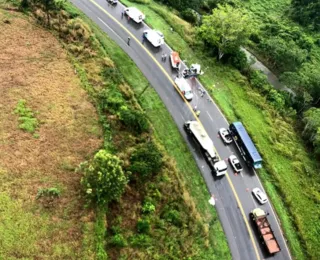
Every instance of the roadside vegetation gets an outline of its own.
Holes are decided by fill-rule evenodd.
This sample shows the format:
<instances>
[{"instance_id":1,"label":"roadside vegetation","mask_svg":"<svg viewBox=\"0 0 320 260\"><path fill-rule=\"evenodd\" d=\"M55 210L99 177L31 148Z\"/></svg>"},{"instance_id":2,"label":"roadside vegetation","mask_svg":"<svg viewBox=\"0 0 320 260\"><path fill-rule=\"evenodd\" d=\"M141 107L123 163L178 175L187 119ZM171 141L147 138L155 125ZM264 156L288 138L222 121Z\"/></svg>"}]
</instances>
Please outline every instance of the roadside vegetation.
<instances>
[{"instance_id":1,"label":"roadside vegetation","mask_svg":"<svg viewBox=\"0 0 320 260\"><path fill-rule=\"evenodd\" d=\"M74 188L71 194L69 186L60 183L60 175L53 171L47 171L42 180L45 185L28 186L23 195L30 199L30 191L36 200L30 200L30 208L18 200L13 200L10 196L21 194L12 194L13 189L3 189L6 193L0 207L5 209L7 221L13 228L7 231L0 222L1 235L9 241L18 241L1 248L1 256L8 258L13 257L13 250L22 246L16 237L26 236L28 245L21 257L33 258L38 256L77 259L180 259L184 258L203 259L231 259L227 243L215 211L208 202L209 195L200 173L190 153L170 115L153 89L149 88L137 102L136 97L148 83L140 71L124 52L89 20L67 2L46 9L41 1L23 1L23 7L36 18L38 25L47 27L60 41L65 51L57 44L51 44L55 51L62 54L71 61L73 68L68 63L71 74L62 74L76 85L81 85L85 91L76 88L70 93L62 96L67 100L78 97L79 92L85 96L79 99L80 103L89 100L95 106L90 111L94 114L89 117L74 113L71 120L81 120L86 133L98 138L93 150L87 151L91 147L87 142L92 141L88 136L80 136L82 127L76 128L64 121L47 120L53 125L60 125L64 132L52 126L50 130L72 137L73 144L81 151L81 157L71 163L59 150L54 153L54 162L58 163L70 179L65 176L66 182ZM25 99L26 103L22 102L24 110L28 110L30 118L34 118L33 111L37 111L36 117L40 122L37 129L42 143L46 135L41 131L49 126L41 110L36 104L43 98L38 93L36 102L27 95L30 91L22 92L20 98L13 90L14 108L7 115L19 117L12 112L21 98ZM10 206L18 212L24 212L25 219L19 221L28 223L28 228L13 232L15 222L10 220ZM60 113L78 108L77 104L41 103L50 110L58 109ZM71 219L79 220L76 227L70 231L65 224L53 229L51 222L60 221L60 218ZM35 174L27 163L24 167L31 173L16 181L23 186L30 175L35 183L43 173ZM1 26L15 27L15 12L1 10L7 22ZM6 175L1 175L3 187L17 187L8 181L12 171L9 167ZM17 13L26 24L20 28L28 27L32 29L36 26L30 17ZM74 153L77 149L57 139L54 143L64 148L65 152ZM59 230L59 236L55 239L51 236L43 240L49 230ZM40 240L49 245L54 252L38 243ZM38 54L35 48L26 53L30 56ZM55 169L52 158L48 156L47 162ZM37 157L32 153L28 155L34 161ZM46 79L45 72L36 76ZM31 48L29 44L24 43L25 49ZM20 131L16 119L16 131ZM74 223L69 221L70 230ZM60 216L57 207L64 215ZM11 160L7 166L14 165ZM52 99L57 96L50 93ZM56 56L49 56L50 61ZM70 242L61 245L62 241ZM39 140L32 138L34 143ZM37 164L42 165L43 159ZM170 132L170 139L166 138ZM30 90L34 91L30 84Z\"/></svg>"},{"instance_id":2,"label":"roadside vegetation","mask_svg":"<svg viewBox=\"0 0 320 260\"><path fill-rule=\"evenodd\" d=\"M318 169L319 165L315 155L310 149L318 150L316 143L319 139L319 114L316 108L302 114L313 105L317 105L317 99L315 94L320 88L316 86L320 81L315 79L319 76L317 62L317 33L312 34L297 26L291 28L293 21L278 14L288 8L288 2L271 1L255 1L245 2L227 1L232 5L236 12L241 12L249 17L251 32L249 38L244 41L239 41L225 52L220 62L215 58L219 58L219 45L213 37L212 33L220 34L219 28L204 28L205 23L201 24L196 14L189 21L198 26L199 30L176 15L187 18L183 12L187 8L191 8L202 14L212 14L211 10L216 7L215 12L227 12L229 7L224 7L225 1L201 1L199 5L192 6L193 1L165 1L169 6L163 6L153 1L143 4L122 0L127 6L136 6L146 14L146 22L153 28L160 29L164 33L166 41L173 49L179 51L182 57L188 64L199 62L206 69L204 75L199 78L223 111L230 122L238 120L242 121L256 144L265 161L263 169L258 172L266 190L279 217L292 254L297 259L319 259L319 249L318 236L320 228L317 220L320 214L320 178ZM244 54L239 51L240 44L246 44L256 53L267 58L274 52L270 49L265 49L265 55L254 41L259 38L260 42L268 40L266 36L281 32L282 52L274 49L281 45L275 43L269 45L275 50L274 54L283 54L284 56L273 57L274 62L288 66L298 66L302 60L297 56L306 53L303 46L294 45L287 37L296 37L295 41L303 44L312 41L309 53L311 60L305 59L310 63L305 65L304 74L295 75L295 79L303 77L306 81L297 88L291 85L298 96L294 100L286 93L276 90L268 83L264 75L256 71L251 70ZM202 39L201 34L201 28L211 33L211 38ZM240 24L234 25L241 32ZM171 8L177 8L180 13ZM203 21L211 18L204 17ZM312 144L314 148L306 146Z\"/></svg>"}]
</instances>

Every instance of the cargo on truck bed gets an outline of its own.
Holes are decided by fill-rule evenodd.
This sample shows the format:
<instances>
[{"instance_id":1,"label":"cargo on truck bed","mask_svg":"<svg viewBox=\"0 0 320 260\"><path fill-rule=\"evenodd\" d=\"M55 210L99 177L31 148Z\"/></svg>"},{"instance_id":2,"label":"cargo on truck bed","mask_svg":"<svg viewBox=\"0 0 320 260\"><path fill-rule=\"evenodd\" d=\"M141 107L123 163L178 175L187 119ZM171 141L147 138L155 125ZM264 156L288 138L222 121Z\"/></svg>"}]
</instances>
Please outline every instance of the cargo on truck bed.
<instances>
[{"instance_id":1,"label":"cargo on truck bed","mask_svg":"<svg viewBox=\"0 0 320 260\"><path fill-rule=\"evenodd\" d=\"M272 255L280 251L281 250L279 245L276 239L270 224L267 218L267 215L264 210L260 209L261 208L257 208L253 210L252 210L250 215L257 228L262 242L266 247L268 251L268 253Z\"/></svg>"}]
</instances>

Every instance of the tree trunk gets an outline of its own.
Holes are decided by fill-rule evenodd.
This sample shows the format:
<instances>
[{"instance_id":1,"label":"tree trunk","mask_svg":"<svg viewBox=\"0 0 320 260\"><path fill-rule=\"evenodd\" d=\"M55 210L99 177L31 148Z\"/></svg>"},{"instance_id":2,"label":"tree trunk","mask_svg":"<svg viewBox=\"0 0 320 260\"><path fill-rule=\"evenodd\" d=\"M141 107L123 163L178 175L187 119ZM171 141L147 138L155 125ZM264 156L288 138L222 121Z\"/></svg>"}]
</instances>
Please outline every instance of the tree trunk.
<instances>
[{"instance_id":1,"label":"tree trunk","mask_svg":"<svg viewBox=\"0 0 320 260\"><path fill-rule=\"evenodd\" d=\"M221 59L224 55L224 54L219 47L218 52L218 58L219 62Z\"/></svg>"}]
</instances>

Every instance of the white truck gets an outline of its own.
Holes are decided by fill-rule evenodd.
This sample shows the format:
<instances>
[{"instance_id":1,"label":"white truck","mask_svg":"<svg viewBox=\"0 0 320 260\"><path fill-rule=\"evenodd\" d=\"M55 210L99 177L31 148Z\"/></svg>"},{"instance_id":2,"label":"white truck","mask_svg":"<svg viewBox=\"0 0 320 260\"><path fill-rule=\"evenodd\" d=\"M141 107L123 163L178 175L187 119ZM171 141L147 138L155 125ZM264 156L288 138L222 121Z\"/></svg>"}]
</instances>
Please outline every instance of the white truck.
<instances>
[{"instance_id":1,"label":"white truck","mask_svg":"<svg viewBox=\"0 0 320 260\"><path fill-rule=\"evenodd\" d=\"M149 41L154 47L160 47L163 43L164 45L164 36L160 31L156 30L145 30L143 33L143 37Z\"/></svg>"},{"instance_id":2,"label":"white truck","mask_svg":"<svg viewBox=\"0 0 320 260\"><path fill-rule=\"evenodd\" d=\"M193 97L193 93L191 88L187 81L182 76L181 78L177 77L176 76L175 83L179 90L184 96L186 100L191 101Z\"/></svg>"},{"instance_id":3,"label":"white truck","mask_svg":"<svg viewBox=\"0 0 320 260\"><path fill-rule=\"evenodd\" d=\"M134 7L129 7L125 9L125 14L131 19L137 23L141 23L145 18L145 16L141 11Z\"/></svg>"},{"instance_id":4,"label":"white truck","mask_svg":"<svg viewBox=\"0 0 320 260\"><path fill-rule=\"evenodd\" d=\"M209 165L215 173L217 177L218 176L225 175L227 171L227 165L225 161L223 160L219 160L219 158L216 152L215 152L213 143L211 139L207 134L203 127L202 127L198 121L188 121L186 122L185 122L184 126L188 134L192 136L197 142L200 146L207 160Z\"/></svg>"}]
</instances>

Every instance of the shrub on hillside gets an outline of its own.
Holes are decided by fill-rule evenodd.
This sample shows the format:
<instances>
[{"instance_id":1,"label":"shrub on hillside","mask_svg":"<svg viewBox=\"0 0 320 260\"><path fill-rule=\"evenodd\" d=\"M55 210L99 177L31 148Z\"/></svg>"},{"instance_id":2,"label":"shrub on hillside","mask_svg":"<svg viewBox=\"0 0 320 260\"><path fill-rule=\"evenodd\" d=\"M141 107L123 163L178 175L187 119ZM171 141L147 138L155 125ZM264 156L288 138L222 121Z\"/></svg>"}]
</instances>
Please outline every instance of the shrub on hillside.
<instances>
[{"instance_id":1,"label":"shrub on hillside","mask_svg":"<svg viewBox=\"0 0 320 260\"><path fill-rule=\"evenodd\" d=\"M113 236L110 241L110 244L116 247L123 247L127 246L127 242L123 236L122 234L117 234Z\"/></svg>"},{"instance_id":2,"label":"shrub on hillside","mask_svg":"<svg viewBox=\"0 0 320 260\"><path fill-rule=\"evenodd\" d=\"M156 209L154 204L153 203L149 201L145 201L142 207L142 213L147 214L149 214L155 212L155 208Z\"/></svg>"},{"instance_id":3,"label":"shrub on hillside","mask_svg":"<svg viewBox=\"0 0 320 260\"><path fill-rule=\"evenodd\" d=\"M318 108L312 108L308 110L303 114L303 122L305 125L302 133L304 137L309 143L313 145L315 152L319 157L320 153L320 109Z\"/></svg>"},{"instance_id":4,"label":"shrub on hillside","mask_svg":"<svg viewBox=\"0 0 320 260\"><path fill-rule=\"evenodd\" d=\"M239 50L238 49L235 53L231 54L231 58L230 56L229 60L231 64L231 65L238 69L239 71L243 73L244 72L248 69L249 66L246 55L243 51Z\"/></svg>"},{"instance_id":5,"label":"shrub on hillside","mask_svg":"<svg viewBox=\"0 0 320 260\"><path fill-rule=\"evenodd\" d=\"M146 247L151 245L151 239L148 235L144 234L137 234L139 235L135 235L130 238L130 243L132 246L139 247Z\"/></svg>"},{"instance_id":6,"label":"shrub on hillside","mask_svg":"<svg viewBox=\"0 0 320 260\"><path fill-rule=\"evenodd\" d=\"M139 233L143 233L148 234L150 230L150 221L147 219L139 219L137 223L137 230Z\"/></svg>"},{"instance_id":7,"label":"shrub on hillside","mask_svg":"<svg viewBox=\"0 0 320 260\"><path fill-rule=\"evenodd\" d=\"M138 134L140 134L149 130L149 123L144 112L135 110L123 109L120 112L120 120L131 130L137 133Z\"/></svg>"},{"instance_id":8,"label":"shrub on hillside","mask_svg":"<svg viewBox=\"0 0 320 260\"><path fill-rule=\"evenodd\" d=\"M197 24L199 21L198 14L193 10L189 8L187 8L187 9L181 12L181 14L182 18L191 23L192 24Z\"/></svg>"},{"instance_id":9,"label":"shrub on hillside","mask_svg":"<svg viewBox=\"0 0 320 260\"><path fill-rule=\"evenodd\" d=\"M150 2L150 0L131 0L131 2L135 2L141 4L149 4Z\"/></svg>"},{"instance_id":10,"label":"shrub on hillside","mask_svg":"<svg viewBox=\"0 0 320 260\"><path fill-rule=\"evenodd\" d=\"M164 210L161 217L172 224L178 227L182 227L183 222L181 218L180 212L178 210L174 209L173 209L168 208Z\"/></svg>"},{"instance_id":11,"label":"shrub on hillside","mask_svg":"<svg viewBox=\"0 0 320 260\"><path fill-rule=\"evenodd\" d=\"M153 173L158 173L160 170L163 164L162 159L163 156L156 145L152 142L148 142L137 147L137 148L132 154L130 159L131 165L130 170L131 172L135 172L142 175L144 177L150 176ZM134 171L134 169L143 169L143 171Z\"/></svg>"},{"instance_id":12,"label":"shrub on hillside","mask_svg":"<svg viewBox=\"0 0 320 260\"><path fill-rule=\"evenodd\" d=\"M116 114L125 103L124 99L121 93L115 88L111 88L109 89L105 88L99 92L98 95L99 105L101 109L105 111L109 110L111 113Z\"/></svg>"},{"instance_id":13,"label":"shrub on hillside","mask_svg":"<svg viewBox=\"0 0 320 260\"><path fill-rule=\"evenodd\" d=\"M250 84L251 86L259 90L260 92L265 93L269 92L269 91L272 87L267 80L266 76L260 71L258 70L251 70L249 74L249 78Z\"/></svg>"}]
</instances>

